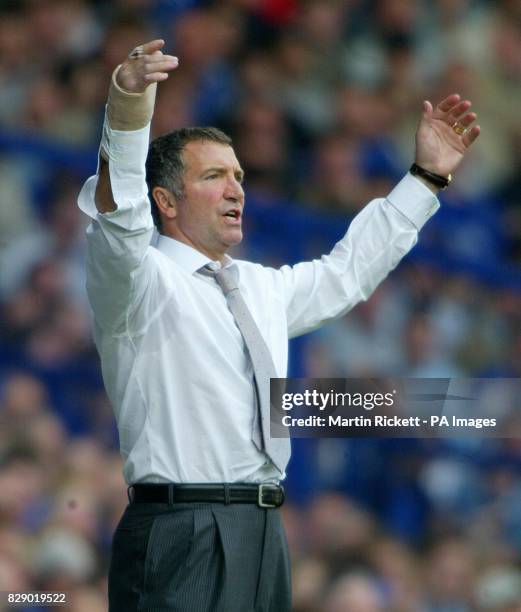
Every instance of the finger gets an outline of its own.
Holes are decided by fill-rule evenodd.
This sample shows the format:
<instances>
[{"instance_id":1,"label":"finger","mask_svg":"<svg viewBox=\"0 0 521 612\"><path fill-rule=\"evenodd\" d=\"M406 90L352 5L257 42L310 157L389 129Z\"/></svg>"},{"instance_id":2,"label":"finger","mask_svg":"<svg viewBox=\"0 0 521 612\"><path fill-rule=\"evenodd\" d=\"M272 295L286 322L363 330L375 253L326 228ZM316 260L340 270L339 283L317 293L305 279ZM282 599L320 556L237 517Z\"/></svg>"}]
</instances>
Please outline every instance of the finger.
<instances>
[{"instance_id":1,"label":"finger","mask_svg":"<svg viewBox=\"0 0 521 612\"><path fill-rule=\"evenodd\" d=\"M148 55L152 54L157 51L161 49L165 45L165 41L162 39L156 39L142 45L143 54Z\"/></svg>"},{"instance_id":2,"label":"finger","mask_svg":"<svg viewBox=\"0 0 521 612\"><path fill-rule=\"evenodd\" d=\"M166 72L153 72L155 73L146 74L144 77L145 81L150 83L162 81L166 80L169 76L170 75Z\"/></svg>"},{"instance_id":3,"label":"finger","mask_svg":"<svg viewBox=\"0 0 521 612\"><path fill-rule=\"evenodd\" d=\"M156 75L160 73L168 73L174 71L178 66L178 64L169 64L159 68L147 70L144 74L144 78L148 80L148 77L152 75Z\"/></svg>"},{"instance_id":4,"label":"finger","mask_svg":"<svg viewBox=\"0 0 521 612\"><path fill-rule=\"evenodd\" d=\"M462 140L465 146L468 147L477 139L480 133L481 129L479 125L473 127L463 136Z\"/></svg>"},{"instance_id":5,"label":"finger","mask_svg":"<svg viewBox=\"0 0 521 612\"><path fill-rule=\"evenodd\" d=\"M461 117L465 115L472 105L470 101L466 100L461 102L452 108L447 114L446 119L451 125L456 121L458 121Z\"/></svg>"},{"instance_id":6,"label":"finger","mask_svg":"<svg viewBox=\"0 0 521 612\"><path fill-rule=\"evenodd\" d=\"M439 112L445 113L449 111L452 107L460 101L460 94L451 94L437 105L436 110L441 111Z\"/></svg>"},{"instance_id":7,"label":"finger","mask_svg":"<svg viewBox=\"0 0 521 612\"><path fill-rule=\"evenodd\" d=\"M176 63L167 63L169 64L159 65L146 70L144 74L145 76L148 75L155 74L160 72L164 72L166 73L174 71L178 66L178 64Z\"/></svg>"},{"instance_id":8,"label":"finger","mask_svg":"<svg viewBox=\"0 0 521 612\"><path fill-rule=\"evenodd\" d=\"M163 56L155 61L145 60L145 68L147 72L152 72L169 70L177 67L179 62L177 57L171 56Z\"/></svg>"},{"instance_id":9,"label":"finger","mask_svg":"<svg viewBox=\"0 0 521 612\"><path fill-rule=\"evenodd\" d=\"M473 123L477 117L476 113L467 113L464 117L458 119L458 122L462 127L467 128Z\"/></svg>"}]
</instances>

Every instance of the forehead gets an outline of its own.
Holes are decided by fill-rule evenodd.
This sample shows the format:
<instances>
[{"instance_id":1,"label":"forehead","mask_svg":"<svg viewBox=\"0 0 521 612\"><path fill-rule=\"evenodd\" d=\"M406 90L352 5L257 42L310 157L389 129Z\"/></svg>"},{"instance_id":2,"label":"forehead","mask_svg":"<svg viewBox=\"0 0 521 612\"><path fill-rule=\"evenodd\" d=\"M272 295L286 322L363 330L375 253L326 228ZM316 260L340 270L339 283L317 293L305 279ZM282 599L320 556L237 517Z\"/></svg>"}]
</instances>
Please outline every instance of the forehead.
<instances>
[{"instance_id":1,"label":"forehead","mask_svg":"<svg viewBox=\"0 0 521 612\"><path fill-rule=\"evenodd\" d=\"M194 141L187 143L183 150L183 158L187 171L197 172L201 172L208 168L219 167L229 168L235 170L241 170L241 168L234 151L231 146L211 141Z\"/></svg>"}]
</instances>

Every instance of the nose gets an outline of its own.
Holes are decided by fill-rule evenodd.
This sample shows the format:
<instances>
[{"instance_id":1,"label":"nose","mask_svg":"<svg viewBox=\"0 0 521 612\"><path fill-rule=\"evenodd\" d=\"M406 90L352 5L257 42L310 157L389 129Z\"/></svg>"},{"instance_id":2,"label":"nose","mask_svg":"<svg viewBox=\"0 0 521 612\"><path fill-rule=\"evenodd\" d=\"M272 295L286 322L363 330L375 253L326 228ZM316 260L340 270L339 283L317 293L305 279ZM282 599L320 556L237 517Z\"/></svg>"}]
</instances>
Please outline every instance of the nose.
<instances>
[{"instance_id":1,"label":"nose","mask_svg":"<svg viewBox=\"0 0 521 612\"><path fill-rule=\"evenodd\" d=\"M244 199L244 191L242 185L234 176L230 176L227 182L225 193L224 195L226 199L235 203L242 203Z\"/></svg>"}]
</instances>

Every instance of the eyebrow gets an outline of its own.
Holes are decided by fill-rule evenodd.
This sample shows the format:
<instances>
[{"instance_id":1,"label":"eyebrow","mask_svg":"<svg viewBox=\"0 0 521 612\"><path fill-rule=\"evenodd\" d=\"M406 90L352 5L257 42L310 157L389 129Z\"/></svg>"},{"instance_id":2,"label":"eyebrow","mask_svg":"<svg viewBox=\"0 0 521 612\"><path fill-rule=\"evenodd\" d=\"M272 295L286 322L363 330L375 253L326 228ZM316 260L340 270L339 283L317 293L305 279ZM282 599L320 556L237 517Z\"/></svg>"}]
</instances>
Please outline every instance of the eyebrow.
<instances>
[{"instance_id":1,"label":"eyebrow","mask_svg":"<svg viewBox=\"0 0 521 612\"><path fill-rule=\"evenodd\" d=\"M202 174L203 176L207 174L212 172L222 174L226 173L227 169L223 166L216 166L214 167L208 168L204 170ZM245 174L244 172L241 168L240 170L234 171L234 175L239 176L239 181L243 181Z\"/></svg>"}]
</instances>

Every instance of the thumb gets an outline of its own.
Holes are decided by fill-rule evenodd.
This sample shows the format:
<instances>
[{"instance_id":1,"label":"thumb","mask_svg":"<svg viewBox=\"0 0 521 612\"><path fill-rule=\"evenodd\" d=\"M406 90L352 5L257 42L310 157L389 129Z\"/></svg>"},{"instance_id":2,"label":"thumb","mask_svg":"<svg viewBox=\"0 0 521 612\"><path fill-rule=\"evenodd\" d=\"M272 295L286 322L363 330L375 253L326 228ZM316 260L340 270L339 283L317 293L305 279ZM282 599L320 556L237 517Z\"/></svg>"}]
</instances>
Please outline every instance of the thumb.
<instances>
[{"instance_id":1,"label":"thumb","mask_svg":"<svg viewBox=\"0 0 521 612\"><path fill-rule=\"evenodd\" d=\"M424 100L422 105L423 115L424 118L427 118L431 116L433 112L433 107L429 100Z\"/></svg>"}]
</instances>

